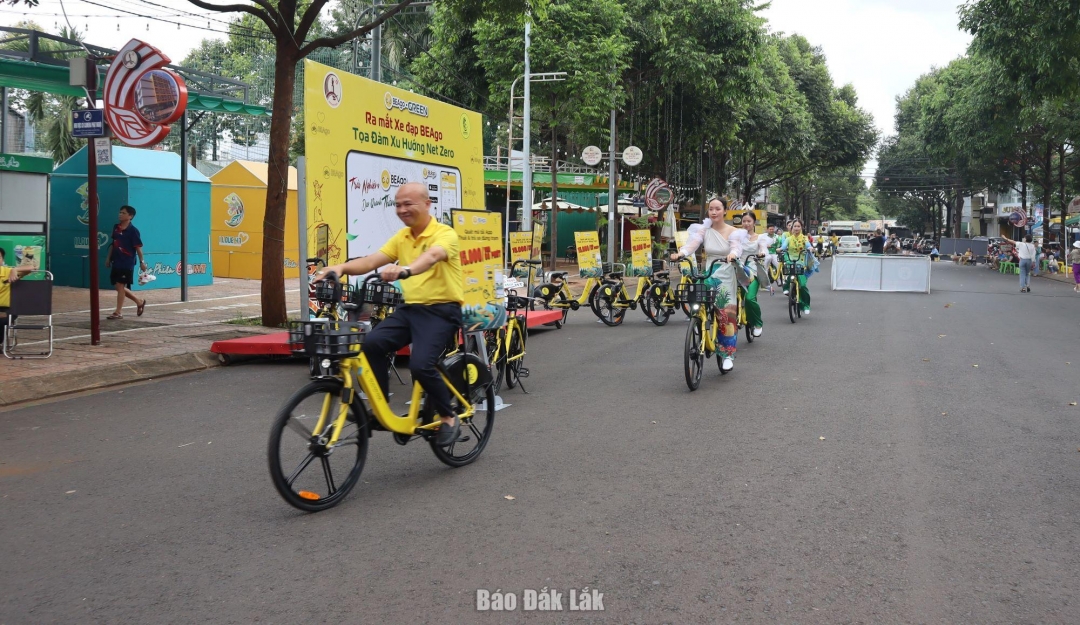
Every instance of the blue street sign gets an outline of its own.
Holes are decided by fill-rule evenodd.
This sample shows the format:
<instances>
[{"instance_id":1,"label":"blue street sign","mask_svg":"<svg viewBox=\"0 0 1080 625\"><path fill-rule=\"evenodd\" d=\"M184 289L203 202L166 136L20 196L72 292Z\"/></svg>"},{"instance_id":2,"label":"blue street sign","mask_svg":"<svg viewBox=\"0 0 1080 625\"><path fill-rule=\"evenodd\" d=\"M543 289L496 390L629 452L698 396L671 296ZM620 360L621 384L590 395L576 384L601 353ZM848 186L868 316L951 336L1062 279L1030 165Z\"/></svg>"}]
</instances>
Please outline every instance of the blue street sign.
<instances>
[{"instance_id":1,"label":"blue street sign","mask_svg":"<svg viewBox=\"0 0 1080 625\"><path fill-rule=\"evenodd\" d=\"M632 202L634 207L641 208L646 206L646 203L644 199L639 197L635 197Z\"/></svg>"},{"instance_id":2,"label":"blue street sign","mask_svg":"<svg viewBox=\"0 0 1080 625\"><path fill-rule=\"evenodd\" d=\"M102 110L92 110L81 110L72 112L72 136L76 138L86 138L101 137L105 135L105 128Z\"/></svg>"}]
</instances>

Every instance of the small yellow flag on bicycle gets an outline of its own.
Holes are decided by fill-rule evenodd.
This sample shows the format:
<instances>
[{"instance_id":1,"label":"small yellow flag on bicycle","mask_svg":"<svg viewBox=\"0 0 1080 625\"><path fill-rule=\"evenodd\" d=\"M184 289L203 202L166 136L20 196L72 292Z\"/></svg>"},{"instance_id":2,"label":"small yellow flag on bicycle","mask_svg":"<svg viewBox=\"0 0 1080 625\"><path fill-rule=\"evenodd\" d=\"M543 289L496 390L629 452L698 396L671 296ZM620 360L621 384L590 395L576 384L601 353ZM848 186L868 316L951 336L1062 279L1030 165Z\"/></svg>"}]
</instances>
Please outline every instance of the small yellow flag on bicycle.
<instances>
[{"instance_id":1,"label":"small yellow flag on bicycle","mask_svg":"<svg viewBox=\"0 0 1080 625\"><path fill-rule=\"evenodd\" d=\"M631 249L631 266L627 274L633 277L648 276L652 274L652 238L651 231L647 229L641 229L630 231Z\"/></svg>"},{"instance_id":2,"label":"small yellow flag on bicycle","mask_svg":"<svg viewBox=\"0 0 1080 625\"><path fill-rule=\"evenodd\" d=\"M600 251L599 237L597 231L586 231L584 232L574 232L577 255L577 259L580 277L589 278L602 278L602 263Z\"/></svg>"}]
</instances>

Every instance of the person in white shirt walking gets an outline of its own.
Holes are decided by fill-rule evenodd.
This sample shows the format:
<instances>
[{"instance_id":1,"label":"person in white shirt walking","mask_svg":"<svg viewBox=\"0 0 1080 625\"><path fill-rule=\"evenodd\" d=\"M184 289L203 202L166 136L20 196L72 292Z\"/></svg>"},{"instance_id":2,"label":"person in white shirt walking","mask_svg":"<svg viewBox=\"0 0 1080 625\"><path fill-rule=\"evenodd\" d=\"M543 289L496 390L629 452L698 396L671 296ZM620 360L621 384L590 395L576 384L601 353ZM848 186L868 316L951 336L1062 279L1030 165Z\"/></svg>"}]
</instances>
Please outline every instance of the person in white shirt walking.
<instances>
[{"instance_id":1,"label":"person in white shirt walking","mask_svg":"<svg viewBox=\"0 0 1080 625\"><path fill-rule=\"evenodd\" d=\"M1016 249L1019 260L1020 283L1021 293L1030 292L1030 278L1037 253L1035 245L1033 244L1031 235L1027 235L1020 242L1003 237L1008 243L1013 245Z\"/></svg>"}]
</instances>

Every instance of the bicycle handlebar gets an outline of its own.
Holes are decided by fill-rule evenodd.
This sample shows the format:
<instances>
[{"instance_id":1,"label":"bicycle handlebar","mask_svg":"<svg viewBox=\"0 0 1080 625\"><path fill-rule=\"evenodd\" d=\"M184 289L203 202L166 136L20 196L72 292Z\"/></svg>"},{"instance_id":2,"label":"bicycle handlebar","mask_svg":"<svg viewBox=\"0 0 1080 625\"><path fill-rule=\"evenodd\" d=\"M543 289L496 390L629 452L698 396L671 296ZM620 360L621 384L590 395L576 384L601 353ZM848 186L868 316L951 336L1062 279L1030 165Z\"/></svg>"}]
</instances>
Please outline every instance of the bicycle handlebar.
<instances>
[{"instance_id":1,"label":"bicycle handlebar","mask_svg":"<svg viewBox=\"0 0 1080 625\"><path fill-rule=\"evenodd\" d=\"M690 266L690 277L695 280L700 280L709 277L713 272L718 264L727 263L738 263L738 259L730 260L723 258L714 260L710 265L707 272L701 273L697 272L691 259L684 256L680 256L679 259L680 264L685 263Z\"/></svg>"}]
</instances>

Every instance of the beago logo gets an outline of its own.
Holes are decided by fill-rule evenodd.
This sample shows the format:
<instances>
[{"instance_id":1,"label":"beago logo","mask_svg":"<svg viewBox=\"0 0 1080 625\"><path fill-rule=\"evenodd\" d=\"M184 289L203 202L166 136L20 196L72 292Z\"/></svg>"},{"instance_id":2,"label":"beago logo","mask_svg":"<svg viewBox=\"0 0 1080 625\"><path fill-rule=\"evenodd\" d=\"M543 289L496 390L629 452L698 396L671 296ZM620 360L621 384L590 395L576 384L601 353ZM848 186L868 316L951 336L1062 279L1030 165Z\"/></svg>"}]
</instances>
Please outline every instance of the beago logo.
<instances>
[{"instance_id":1,"label":"beago logo","mask_svg":"<svg viewBox=\"0 0 1080 625\"><path fill-rule=\"evenodd\" d=\"M394 96L389 92L384 92L384 106L389 110L396 109L407 111L413 114L424 117L429 117L429 112L428 107L417 102L409 101Z\"/></svg>"},{"instance_id":2,"label":"beago logo","mask_svg":"<svg viewBox=\"0 0 1080 625\"><path fill-rule=\"evenodd\" d=\"M245 211L243 201L236 193L231 193L223 199L224 203L228 206L227 213L226 225L232 228L238 227L243 222Z\"/></svg>"},{"instance_id":3,"label":"beago logo","mask_svg":"<svg viewBox=\"0 0 1080 625\"><path fill-rule=\"evenodd\" d=\"M219 235L219 246L242 247L250 238L248 234L244 232L240 232L235 235Z\"/></svg>"},{"instance_id":4,"label":"beago logo","mask_svg":"<svg viewBox=\"0 0 1080 625\"><path fill-rule=\"evenodd\" d=\"M429 169L425 167L422 171L422 175L425 180L430 179L434 179L437 177L437 173L435 170Z\"/></svg>"},{"instance_id":5,"label":"beago logo","mask_svg":"<svg viewBox=\"0 0 1080 625\"><path fill-rule=\"evenodd\" d=\"M389 190L391 185L391 178L390 174L387 170L383 170L381 176L381 184L384 191Z\"/></svg>"}]
</instances>

